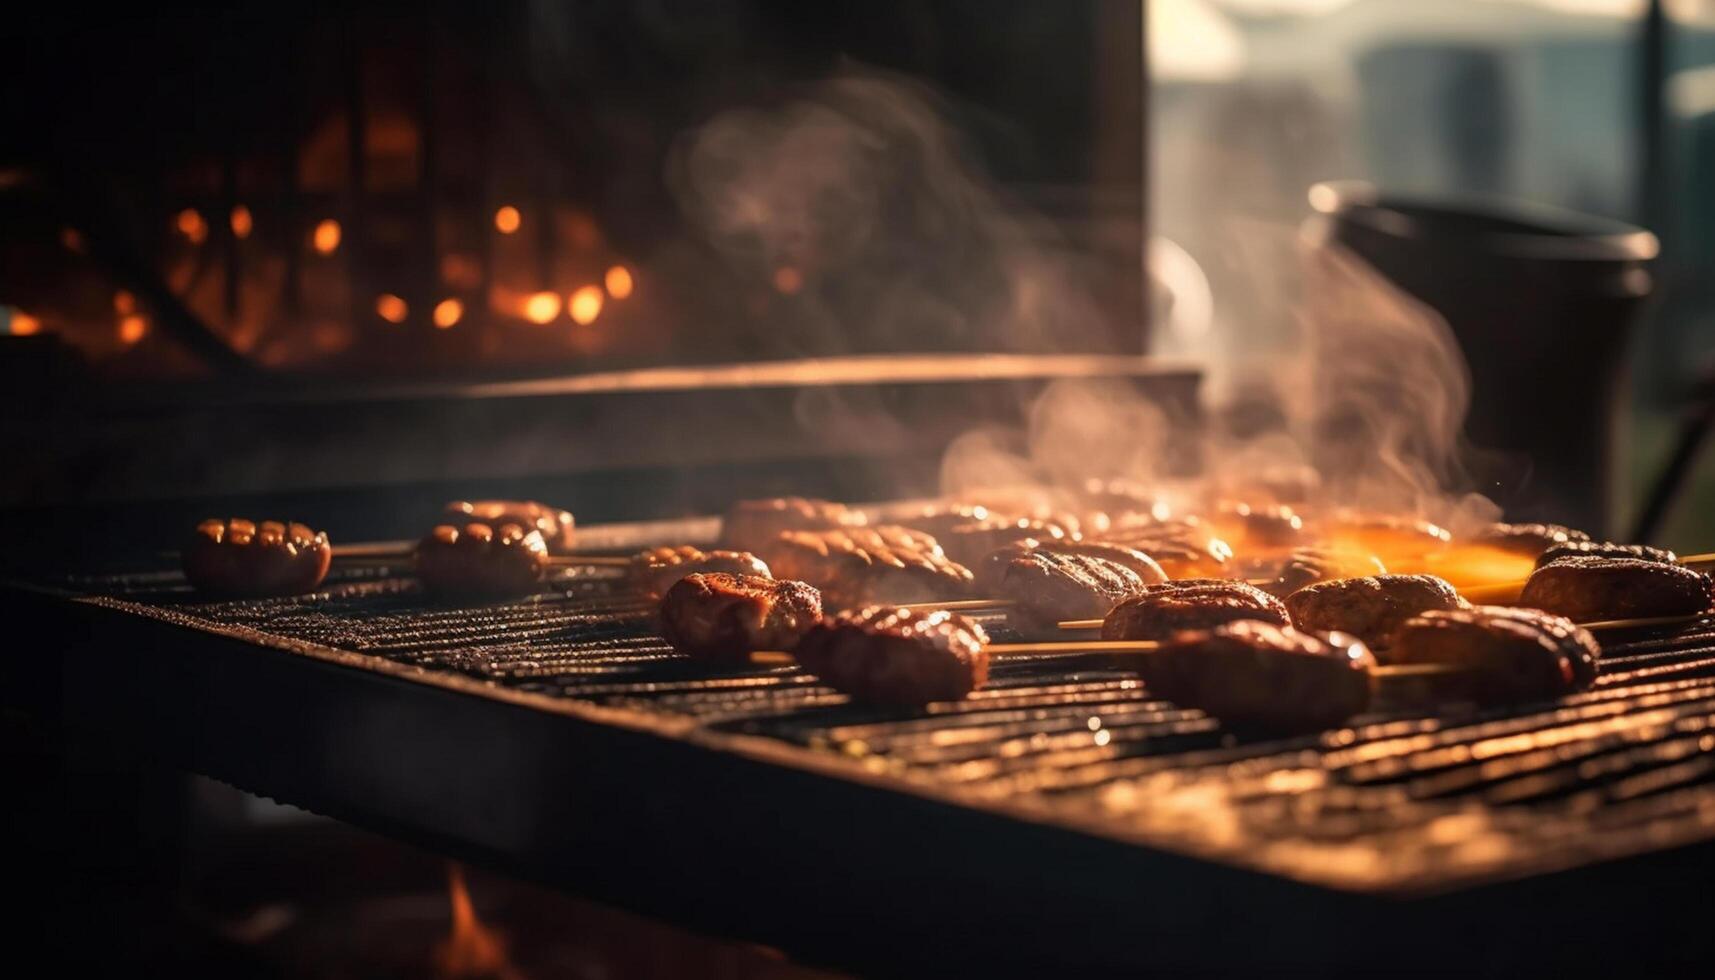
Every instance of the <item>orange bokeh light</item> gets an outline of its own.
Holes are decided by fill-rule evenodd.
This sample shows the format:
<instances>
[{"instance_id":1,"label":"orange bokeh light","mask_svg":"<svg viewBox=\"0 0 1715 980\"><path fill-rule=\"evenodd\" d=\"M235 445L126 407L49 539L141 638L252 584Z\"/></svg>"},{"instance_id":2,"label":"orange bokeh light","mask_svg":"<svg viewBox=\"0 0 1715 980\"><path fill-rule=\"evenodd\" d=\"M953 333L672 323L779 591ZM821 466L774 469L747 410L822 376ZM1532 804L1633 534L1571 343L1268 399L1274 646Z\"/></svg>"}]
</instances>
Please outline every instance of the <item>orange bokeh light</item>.
<instances>
[{"instance_id":1,"label":"orange bokeh light","mask_svg":"<svg viewBox=\"0 0 1715 980\"><path fill-rule=\"evenodd\" d=\"M187 208L178 213L175 224L178 231L193 243L200 244L206 239L208 229L205 221L198 211Z\"/></svg>"},{"instance_id":2,"label":"orange bokeh light","mask_svg":"<svg viewBox=\"0 0 1715 980\"><path fill-rule=\"evenodd\" d=\"M61 230L60 240L63 246L74 253L82 253L84 249L84 241L82 235L75 228L67 227Z\"/></svg>"},{"instance_id":3,"label":"orange bokeh light","mask_svg":"<svg viewBox=\"0 0 1715 980\"><path fill-rule=\"evenodd\" d=\"M503 234L511 234L515 232L521 227L522 215L518 208L510 205L499 207L495 214L494 221L496 229Z\"/></svg>"},{"instance_id":4,"label":"orange bokeh light","mask_svg":"<svg viewBox=\"0 0 1715 980\"><path fill-rule=\"evenodd\" d=\"M336 220L331 218L322 220L315 226L312 236L312 243L315 250L320 254L327 255L331 254L338 249L341 240L342 232L340 223Z\"/></svg>"},{"instance_id":5,"label":"orange bokeh light","mask_svg":"<svg viewBox=\"0 0 1715 980\"><path fill-rule=\"evenodd\" d=\"M114 307L116 312L121 315L128 315L134 313L136 309L135 298L131 292L121 289L114 294Z\"/></svg>"},{"instance_id":6,"label":"orange bokeh light","mask_svg":"<svg viewBox=\"0 0 1715 980\"><path fill-rule=\"evenodd\" d=\"M776 290L783 294L789 295L798 293L803 285L803 276L799 270L790 266L783 266L776 269L773 276L773 283Z\"/></svg>"},{"instance_id":7,"label":"orange bokeh light","mask_svg":"<svg viewBox=\"0 0 1715 980\"><path fill-rule=\"evenodd\" d=\"M568 311L572 319L579 325L589 325L599 317L604 303L602 288L592 285L578 289L568 297Z\"/></svg>"},{"instance_id":8,"label":"orange bokeh light","mask_svg":"<svg viewBox=\"0 0 1715 980\"><path fill-rule=\"evenodd\" d=\"M615 299L625 299L632 293L635 285L632 274L625 266L617 265L607 270L605 277L605 285L608 295Z\"/></svg>"},{"instance_id":9,"label":"orange bokeh light","mask_svg":"<svg viewBox=\"0 0 1715 980\"><path fill-rule=\"evenodd\" d=\"M20 311L14 310L10 316L9 333L15 336L27 336L39 333L41 328L40 321L35 317Z\"/></svg>"},{"instance_id":10,"label":"orange bokeh light","mask_svg":"<svg viewBox=\"0 0 1715 980\"><path fill-rule=\"evenodd\" d=\"M248 238L254 229L253 214L244 204L233 207L230 217L230 226L235 237L242 240Z\"/></svg>"},{"instance_id":11,"label":"orange bokeh light","mask_svg":"<svg viewBox=\"0 0 1715 980\"><path fill-rule=\"evenodd\" d=\"M407 303L399 296L392 294L384 294L377 298L376 307L376 312L382 319L395 324L403 323L409 315L409 308Z\"/></svg>"},{"instance_id":12,"label":"orange bokeh light","mask_svg":"<svg viewBox=\"0 0 1715 980\"><path fill-rule=\"evenodd\" d=\"M141 315L130 315L122 318L119 322L117 331L120 342L127 345L135 344L146 335L148 328L147 322Z\"/></svg>"},{"instance_id":13,"label":"orange bokeh light","mask_svg":"<svg viewBox=\"0 0 1715 980\"><path fill-rule=\"evenodd\" d=\"M536 293L526 299L523 309L523 316L531 322L540 325L549 323L559 315L561 307L561 300L558 294L545 291Z\"/></svg>"},{"instance_id":14,"label":"orange bokeh light","mask_svg":"<svg viewBox=\"0 0 1715 980\"><path fill-rule=\"evenodd\" d=\"M432 319L436 327L442 329L450 328L458 323L462 317L464 310L463 305L458 299L448 298L437 304L432 313Z\"/></svg>"}]
</instances>

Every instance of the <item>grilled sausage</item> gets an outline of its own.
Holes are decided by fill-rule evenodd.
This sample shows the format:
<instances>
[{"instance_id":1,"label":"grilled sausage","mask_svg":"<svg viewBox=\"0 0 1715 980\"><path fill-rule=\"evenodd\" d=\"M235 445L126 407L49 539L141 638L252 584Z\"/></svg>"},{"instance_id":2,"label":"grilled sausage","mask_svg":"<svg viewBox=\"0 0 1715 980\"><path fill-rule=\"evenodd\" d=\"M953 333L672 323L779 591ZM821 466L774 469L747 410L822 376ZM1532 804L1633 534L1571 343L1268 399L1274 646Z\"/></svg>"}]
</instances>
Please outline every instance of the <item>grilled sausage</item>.
<instances>
[{"instance_id":1,"label":"grilled sausage","mask_svg":"<svg viewBox=\"0 0 1715 980\"><path fill-rule=\"evenodd\" d=\"M1538 611L1505 607L1481 606L1469 609L1431 611L1408 620L1400 627L1386 661L1401 664L1444 664L1464 669L1436 683L1440 691L1487 704L1549 699L1589 687L1597 677L1600 648L1593 636L1567 619Z\"/></svg>"},{"instance_id":2,"label":"grilled sausage","mask_svg":"<svg viewBox=\"0 0 1715 980\"><path fill-rule=\"evenodd\" d=\"M1160 649L1136 658L1137 670L1150 692L1184 707L1201 709L1229 726L1281 733L1318 731L1338 726L1369 708L1372 699L1374 659L1362 642L1339 633L1323 639L1286 627L1255 621L1239 621L1202 631L1179 632L1166 641Z\"/></svg>"},{"instance_id":3,"label":"grilled sausage","mask_svg":"<svg viewBox=\"0 0 1715 980\"><path fill-rule=\"evenodd\" d=\"M1138 550L1104 541L1055 541L1045 544L1032 539L1025 540L997 550L984 558L973 568L979 593L983 595L999 595L1009 565L1015 560L1033 552L1043 551L1061 555L1079 555L1113 562L1134 572L1147 584L1155 584L1167 580L1167 574L1154 559Z\"/></svg>"},{"instance_id":4,"label":"grilled sausage","mask_svg":"<svg viewBox=\"0 0 1715 980\"><path fill-rule=\"evenodd\" d=\"M1467 609L1470 605L1447 581L1431 575L1382 575L1334 580L1312 584L1289 595L1285 601L1293 623L1300 630L1320 632L1338 631L1357 636L1373 650L1385 650L1391 642L1392 635L1405 620L1429 610Z\"/></svg>"},{"instance_id":5,"label":"grilled sausage","mask_svg":"<svg viewBox=\"0 0 1715 980\"><path fill-rule=\"evenodd\" d=\"M1675 565L1680 563L1678 557L1673 551L1649 546L1585 540L1577 540L1549 547L1537 556L1535 567L1539 568L1559 559L1571 557L1594 557L1632 559Z\"/></svg>"},{"instance_id":6,"label":"grilled sausage","mask_svg":"<svg viewBox=\"0 0 1715 980\"><path fill-rule=\"evenodd\" d=\"M1117 528L1105 534L1105 540L1144 552L1157 562L1171 579L1219 578L1225 576L1234 553L1231 545L1195 518L1177 518L1172 520L1132 527Z\"/></svg>"},{"instance_id":7,"label":"grilled sausage","mask_svg":"<svg viewBox=\"0 0 1715 980\"><path fill-rule=\"evenodd\" d=\"M1520 594L1519 605L1545 610L1579 622L1637 617L1689 615L1706 611L1710 605L1710 578L1686 566L1634 559L1580 556L1559 559L1534 570Z\"/></svg>"},{"instance_id":8,"label":"grilled sausage","mask_svg":"<svg viewBox=\"0 0 1715 980\"><path fill-rule=\"evenodd\" d=\"M1587 541L1590 537L1584 532L1557 524L1497 522L1489 525L1471 537L1471 543L1487 546L1511 553L1535 558L1548 549L1576 541Z\"/></svg>"},{"instance_id":9,"label":"grilled sausage","mask_svg":"<svg viewBox=\"0 0 1715 980\"><path fill-rule=\"evenodd\" d=\"M1285 626L1289 624L1288 612L1278 599L1244 582L1218 579L1169 580L1146 588L1142 594L1117 604L1104 618L1100 636L1105 640L1163 640L1182 630L1208 630L1231 622L1254 620Z\"/></svg>"},{"instance_id":10,"label":"grilled sausage","mask_svg":"<svg viewBox=\"0 0 1715 980\"><path fill-rule=\"evenodd\" d=\"M805 583L760 576L712 572L688 574L668 589L660 604L661 633L675 650L687 656L712 663L744 664L750 652L761 650L791 650L809 629L823 617L820 593Z\"/></svg>"},{"instance_id":11,"label":"grilled sausage","mask_svg":"<svg viewBox=\"0 0 1715 980\"><path fill-rule=\"evenodd\" d=\"M924 533L889 525L832 530L785 532L758 553L778 577L806 581L820 589L827 604L836 608L855 608L875 604L905 604L967 596L974 576L967 568L948 559L934 538Z\"/></svg>"},{"instance_id":12,"label":"grilled sausage","mask_svg":"<svg viewBox=\"0 0 1715 980\"><path fill-rule=\"evenodd\" d=\"M637 590L651 597L661 598L676 582L689 575L700 573L720 573L768 578L772 577L769 567L760 559L748 553L718 550L707 552L690 546L652 548L639 553L633 557L629 573L630 580Z\"/></svg>"},{"instance_id":13,"label":"grilled sausage","mask_svg":"<svg viewBox=\"0 0 1715 980\"><path fill-rule=\"evenodd\" d=\"M836 502L802 497L784 497L739 501L732 506L723 518L720 543L726 549L756 553L783 532L803 530L823 530L864 525L867 521L864 515Z\"/></svg>"},{"instance_id":14,"label":"grilled sausage","mask_svg":"<svg viewBox=\"0 0 1715 980\"><path fill-rule=\"evenodd\" d=\"M502 524L497 529L481 523L471 523L462 528L451 525L438 525L419 543L416 554L416 568L419 579L426 590L437 595L488 598L525 594L534 591L548 568L548 550L539 531L514 524Z\"/></svg>"},{"instance_id":15,"label":"grilled sausage","mask_svg":"<svg viewBox=\"0 0 1715 980\"><path fill-rule=\"evenodd\" d=\"M1002 548L1026 541L1055 542L1071 540L1077 535L1066 526L1054 521L1031 518L992 515L986 519L953 526L937 537L950 559L968 567L977 564L985 557Z\"/></svg>"},{"instance_id":16,"label":"grilled sausage","mask_svg":"<svg viewBox=\"0 0 1715 980\"><path fill-rule=\"evenodd\" d=\"M980 626L962 616L942 610L926 611L875 607L844 612L811 628L794 651L803 668L832 687L859 700L885 704L920 705L935 701L961 699L985 684L988 672L987 638Z\"/></svg>"},{"instance_id":17,"label":"grilled sausage","mask_svg":"<svg viewBox=\"0 0 1715 980\"><path fill-rule=\"evenodd\" d=\"M1094 554L1039 548L1011 561L1002 576L1000 594L1014 603L1008 618L1023 634L1055 636L1061 620L1097 619L1105 616L1118 603L1141 594L1149 583L1136 571L1123 562ZM1166 580L1157 566L1155 582Z\"/></svg>"},{"instance_id":18,"label":"grilled sausage","mask_svg":"<svg viewBox=\"0 0 1715 980\"><path fill-rule=\"evenodd\" d=\"M331 550L326 534L294 522L265 521L258 523L238 518L226 520L212 519L200 522L182 552L183 571L190 583L200 591L213 595L240 597L263 597L297 595L313 591L324 579L330 566Z\"/></svg>"},{"instance_id":19,"label":"grilled sausage","mask_svg":"<svg viewBox=\"0 0 1715 980\"><path fill-rule=\"evenodd\" d=\"M443 521L455 527L478 523L497 529L504 524L515 524L524 529L539 531L550 552L554 554L570 553L574 546L575 521L570 512L533 501L483 500L479 501L455 501L445 505Z\"/></svg>"},{"instance_id":20,"label":"grilled sausage","mask_svg":"<svg viewBox=\"0 0 1715 980\"><path fill-rule=\"evenodd\" d=\"M1377 556L1365 552L1320 548L1300 548L1294 550L1280 567L1274 583L1264 588L1275 595L1283 598L1311 584L1338 579L1386 574L1386 568Z\"/></svg>"}]
</instances>

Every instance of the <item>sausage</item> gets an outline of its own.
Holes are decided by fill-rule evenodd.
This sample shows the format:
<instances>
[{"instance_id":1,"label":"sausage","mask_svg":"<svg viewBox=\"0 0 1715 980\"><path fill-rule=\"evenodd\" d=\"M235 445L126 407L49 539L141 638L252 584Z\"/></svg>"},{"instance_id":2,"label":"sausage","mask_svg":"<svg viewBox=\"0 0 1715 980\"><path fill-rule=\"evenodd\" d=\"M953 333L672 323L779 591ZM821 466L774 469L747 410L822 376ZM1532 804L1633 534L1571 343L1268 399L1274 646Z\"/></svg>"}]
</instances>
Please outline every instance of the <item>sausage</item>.
<instances>
[{"instance_id":1,"label":"sausage","mask_svg":"<svg viewBox=\"0 0 1715 980\"><path fill-rule=\"evenodd\" d=\"M1275 595L1283 598L1309 585L1337 579L1387 574L1386 568L1377 556L1365 552L1320 548L1300 548L1294 550L1280 567L1273 583L1263 588Z\"/></svg>"},{"instance_id":2,"label":"sausage","mask_svg":"<svg viewBox=\"0 0 1715 980\"><path fill-rule=\"evenodd\" d=\"M874 604L903 604L967 596L974 578L969 569L948 559L934 537L892 524L819 531L784 532L758 553L777 577L806 581L821 590L826 603L837 608L857 608Z\"/></svg>"},{"instance_id":3,"label":"sausage","mask_svg":"<svg viewBox=\"0 0 1715 980\"><path fill-rule=\"evenodd\" d=\"M1201 709L1231 727L1256 729L1276 733L1310 732L1336 727L1369 709L1373 696L1375 659L1361 641L1339 633L1319 638L1287 627L1256 621L1238 621L1206 630L1178 632L1164 642L1160 649L1137 657L1137 669L1147 688L1154 694L1184 707Z\"/></svg>"},{"instance_id":4,"label":"sausage","mask_svg":"<svg viewBox=\"0 0 1715 980\"><path fill-rule=\"evenodd\" d=\"M1535 567L1539 568L1562 558L1587 556L1594 557L1632 559L1674 565L1680 564L1678 557L1673 551L1649 546L1585 540L1577 540L1550 547L1537 556Z\"/></svg>"},{"instance_id":5,"label":"sausage","mask_svg":"<svg viewBox=\"0 0 1715 980\"><path fill-rule=\"evenodd\" d=\"M1146 587L1142 594L1117 604L1104 618L1100 636L1105 640L1163 640L1182 630L1207 630L1236 621L1255 620L1282 626L1289 625L1289 617L1280 600L1244 582L1219 579L1171 580Z\"/></svg>"},{"instance_id":6,"label":"sausage","mask_svg":"<svg viewBox=\"0 0 1715 980\"><path fill-rule=\"evenodd\" d=\"M455 527L478 523L497 529L504 524L515 524L527 530L538 530L551 553L564 555L574 549L575 523L571 512L534 501L496 500L452 501L444 509L444 522Z\"/></svg>"},{"instance_id":7,"label":"sausage","mask_svg":"<svg viewBox=\"0 0 1715 980\"><path fill-rule=\"evenodd\" d=\"M1024 634L1055 636L1060 621L1103 618L1118 603L1142 594L1150 582L1122 561L1096 554L1040 548L1012 560L1002 576L1000 594L1013 603L1008 619ZM1165 581L1156 565L1154 582Z\"/></svg>"},{"instance_id":8,"label":"sausage","mask_svg":"<svg viewBox=\"0 0 1715 980\"><path fill-rule=\"evenodd\" d=\"M635 588L646 595L660 598L677 582L688 575L699 573L721 573L772 578L770 570L762 560L749 553L719 550L707 552L691 546L666 546L643 551L634 556L629 571L629 578Z\"/></svg>"},{"instance_id":9,"label":"sausage","mask_svg":"<svg viewBox=\"0 0 1715 980\"><path fill-rule=\"evenodd\" d=\"M867 524L865 516L840 503L820 499L797 497L737 501L723 517L720 541L721 546L730 550L759 553L761 548L784 532L804 530L824 530Z\"/></svg>"},{"instance_id":10,"label":"sausage","mask_svg":"<svg viewBox=\"0 0 1715 980\"><path fill-rule=\"evenodd\" d=\"M1550 699L1590 687L1597 677L1600 648L1592 635L1566 618L1534 610L1489 606L1458 610L1434 610L1409 619L1400 628L1385 661L1400 664L1443 664L1465 669L1436 683L1437 689L1486 704Z\"/></svg>"},{"instance_id":11,"label":"sausage","mask_svg":"<svg viewBox=\"0 0 1715 980\"><path fill-rule=\"evenodd\" d=\"M1105 535L1105 540L1141 551L1156 561L1171 579L1219 578L1226 575L1229 563L1234 555L1232 547L1198 519L1187 517L1137 526L1116 528Z\"/></svg>"},{"instance_id":12,"label":"sausage","mask_svg":"<svg viewBox=\"0 0 1715 980\"><path fill-rule=\"evenodd\" d=\"M1527 557L1537 557L1548 549L1575 541L1588 541L1590 536L1584 532L1557 524L1535 523L1512 523L1498 522L1489 525L1470 537L1472 543L1490 547Z\"/></svg>"},{"instance_id":13,"label":"sausage","mask_svg":"<svg viewBox=\"0 0 1715 980\"><path fill-rule=\"evenodd\" d=\"M1167 580L1167 574L1154 559L1139 550L1104 541L1055 541L1045 544L1029 538L992 552L973 568L978 590L984 595L999 595L1007 568L1014 560L1036 551L1043 551L1061 555L1081 555L1113 562L1134 572L1147 584L1155 584Z\"/></svg>"},{"instance_id":14,"label":"sausage","mask_svg":"<svg viewBox=\"0 0 1715 980\"><path fill-rule=\"evenodd\" d=\"M677 651L694 659L723 664L745 664L749 653L760 650L790 650L823 615L820 592L802 582L777 580L764 576L712 572L688 574L668 589L659 606L662 635Z\"/></svg>"},{"instance_id":15,"label":"sausage","mask_svg":"<svg viewBox=\"0 0 1715 980\"><path fill-rule=\"evenodd\" d=\"M182 552L183 572L197 590L213 595L253 598L298 595L312 591L323 582L330 566L332 552L326 535L297 522L264 521L259 523L239 518L209 519L198 524Z\"/></svg>"},{"instance_id":16,"label":"sausage","mask_svg":"<svg viewBox=\"0 0 1715 980\"><path fill-rule=\"evenodd\" d=\"M987 638L981 627L963 616L943 610L919 611L880 606L841 613L810 628L794 652L802 667L825 683L857 700L885 704L916 706L935 701L962 699L985 684L988 674Z\"/></svg>"},{"instance_id":17,"label":"sausage","mask_svg":"<svg viewBox=\"0 0 1715 980\"><path fill-rule=\"evenodd\" d=\"M1379 575L1334 580L1312 584L1289 595L1285 601L1293 623L1300 630L1321 632L1338 631L1357 636L1373 650L1386 650L1399 625L1411 617L1430 610L1468 608L1469 604L1450 583L1433 575Z\"/></svg>"},{"instance_id":18,"label":"sausage","mask_svg":"<svg viewBox=\"0 0 1715 980\"><path fill-rule=\"evenodd\" d=\"M1002 548L1026 541L1059 542L1073 539L1077 535L1065 525L1055 521L1023 517L991 516L986 519L953 526L937 537L950 559L968 567L978 563L985 557Z\"/></svg>"},{"instance_id":19,"label":"sausage","mask_svg":"<svg viewBox=\"0 0 1715 980\"><path fill-rule=\"evenodd\" d=\"M417 574L425 589L437 595L488 598L525 594L533 592L544 576L549 564L548 550L539 531L514 524L502 524L497 529L481 523L471 523L462 528L451 525L438 525L419 543L416 554Z\"/></svg>"},{"instance_id":20,"label":"sausage","mask_svg":"<svg viewBox=\"0 0 1715 980\"><path fill-rule=\"evenodd\" d=\"M1558 559L1535 570L1527 580L1519 598L1519 605L1551 612L1579 622L1638 617L1690 615L1706 611L1710 605L1710 578L1686 566L1626 558L1607 558L1591 555Z\"/></svg>"}]
</instances>

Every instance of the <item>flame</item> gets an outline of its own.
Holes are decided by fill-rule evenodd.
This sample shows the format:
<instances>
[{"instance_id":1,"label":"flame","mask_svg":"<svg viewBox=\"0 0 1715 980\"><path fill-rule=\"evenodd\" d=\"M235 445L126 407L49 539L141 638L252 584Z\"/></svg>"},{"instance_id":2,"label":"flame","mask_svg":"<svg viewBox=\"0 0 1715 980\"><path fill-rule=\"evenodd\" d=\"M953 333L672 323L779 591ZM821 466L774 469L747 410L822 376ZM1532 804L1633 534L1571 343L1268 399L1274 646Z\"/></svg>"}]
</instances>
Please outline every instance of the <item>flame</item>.
<instances>
[{"instance_id":1,"label":"flame","mask_svg":"<svg viewBox=\"0 0 1715 980\"><path fill-rule=\"evenodd\" d=\"M200 244L206 239L208 230L207 225L200 213L194 209L188 208L177 213L175 225L178 231L194 244Z\"/></svg>"},{"instance_id":2,"label":"flame","mask_svg":"<svg viewBox=\"0 0 1715 980\"><path fill-rule=\"evenodd\" d=\"M13 310L10 318L9 331L12 336L27 336L36 334L40 332L41 326L39 319L19 310Z\"/></svg>"},{"instance_id":3,"label":"flame","mask_svg":"<svg viewBox=\"0 0 1715 980\"><path fill-rule=\"evenodd\" d=\"M630 296L634 288L634 280L631 272L624 265L616 265L607 270L605 277L605 285L608 295L613 299L622 300Z\"/></svg>"},{"instance_id":4,"label":"flame","mask_svg":"<svg viewBox=\"0 0 1715 980\"><path fill-rule=\"evenodd\" d=\"M379 296L376 303L376 312L382 319L395 324L403 323L409 315L409 307L405 300L398 296L390 293Z\"/></svg>"},{"instance_id":5,"label":"flame","mask_svg":"<svg viewBox=\"0 0 1715 980\"><path fill-rule=\"evenodd\" d=\"M338 249L341 239L342 231L340 223L336 220L329 218L319 222L314 229L312 236L312 243L315 251L323 255L329 255Z\"/></svg>"},{"instance_id":6,"label":"flame","mask_svg":"<svg viewBox=\"0 0 1715 980\"><path fill-rule=\"evenodd\" d=\"M457 298L449 298L442 301L435 306L432 315L433 322L437 328L444 329L450 328L458 323L462 317L464 310L462 303Z\"/></svg>"},{"instance_id":7,"label":"flame","mask_svg":"<svg viewBox=\"0 0 1715 980\"><path fill-rule=\"evenodd\" d=\"M243 205L237 205L232 210L230 217L230 227L235 237L241 240L249 237L254 227L253 216L249 208Z\"/></svg>"},{"instance_id":8,"label":"flame","mask_svg":"<svg viewBox=\"0 0 1715 980\"><path fill-rule=\"evenodd\" d=\"M147 334L148 328L147 322L142 316L133 314L124 317L119 321L117 333L120 342L128 346L137 343Z\"/></svg>"},{"instance_id":9,"label":"flame","mask_svg":"<svg viewBox=\"0 0 1715 980\"><path fill-rule=\"evenodd\" d=\"M496 212L494 218L495 227L502 234L513 234L521 228L522 214L516 206L506 205L499 208Z\"/></svg>"},{"instance_id":10,"label":"flame","mask_svg":"<svg viewBox=\"0 0 1715 980\"><path fill-rule=\"evenodd\" d=\"M603 291L600 287L589 285L579 289L568 297L567 308L570 316L578 325L589 325L599 317L604 303Z\"/></svg>"},{"instance_id":11,"label":"flame","mask_svg":"<svg viewBox=\"0 0 1715 980\"><path fill-rule=\"evenodd\" d=\"M531 295L525 302L523 309L523 316L533 323L540 325L550 323L560 314L561 300L558 294L552 292L544 291Z\"/></svg>"},{"instance_id":12,"label":"flame","mask_svg":"<svg viewBox=\"0 0 1715 980\"><path fill-rule=\"evenodd\" d=\"M452 916L452 930L450 936L436 947L433 958L437 975L446 978L488 977L517 978L521 976L508 960L505 939L501 934L483 925L477 916L463 877L462 869L457 863L449 863L449 894Z\"/></svg>"}]
</instances>

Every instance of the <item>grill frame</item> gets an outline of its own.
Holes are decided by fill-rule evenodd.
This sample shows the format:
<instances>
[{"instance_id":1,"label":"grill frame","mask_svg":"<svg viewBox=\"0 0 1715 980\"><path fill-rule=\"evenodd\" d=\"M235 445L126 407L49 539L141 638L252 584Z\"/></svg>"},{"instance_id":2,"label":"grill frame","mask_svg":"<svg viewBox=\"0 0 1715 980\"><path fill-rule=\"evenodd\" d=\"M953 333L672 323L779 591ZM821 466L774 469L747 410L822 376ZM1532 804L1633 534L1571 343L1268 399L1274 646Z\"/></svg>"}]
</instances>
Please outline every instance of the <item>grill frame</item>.
<instances>
[{"instance_id":1,"label":"grill frame","mask_svg":"<svg viewBox=\"0 0 1715 980\"><path fill-rule=\"evenodd\" d=\"M160 761L441 851L702 929L783 946L806 959L883 973L933 964L952 968L1247 969L1292 965L1361 968L1410 948L1414 962L1468 966L1467 946L1480 943L1493 965L1636 963L1637 943L1652 943L1672 961L1712 952L1692 924L1710 908L1698 886L1715 867L1715 846L1707 839L1667 841L1654 852L1534 866L1484 880L1354 891L1249 870L1021 800L975 800L955 789L872 772L853 759L691 720L508 688L460 674L238 628L210 632L166 608L16 588L4 594L13 622L37 623L62 653L29 663L52 681L16 688L45 690L69 737ZM1616 889L1662 899L1605 908L1599 937L1565 928ZM1238 944L1219 940L1232 921L1267 924ZM1448 929L1465 938L1466 950L1444 950ZM892 942L883 950L867 942L878 927Z\"/></svg>"}]
</instances>

